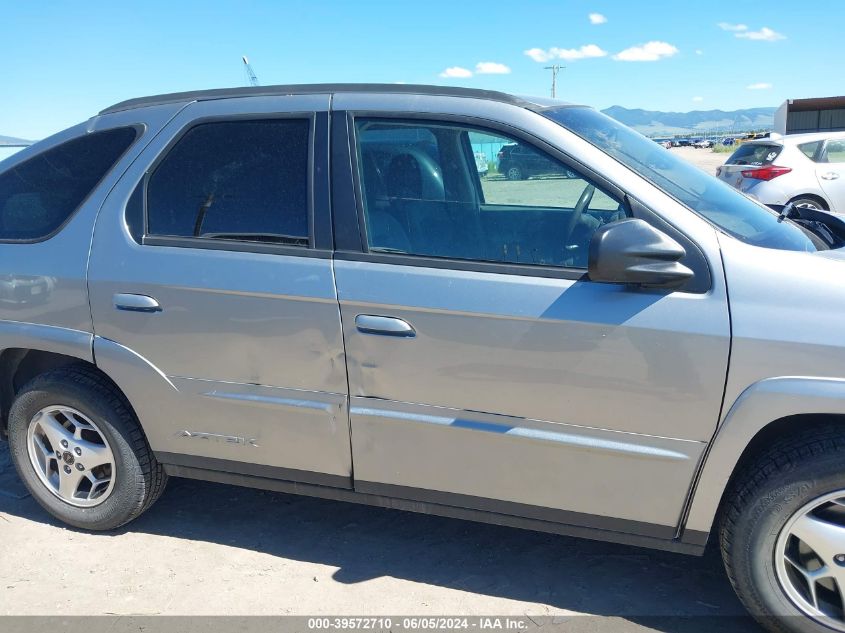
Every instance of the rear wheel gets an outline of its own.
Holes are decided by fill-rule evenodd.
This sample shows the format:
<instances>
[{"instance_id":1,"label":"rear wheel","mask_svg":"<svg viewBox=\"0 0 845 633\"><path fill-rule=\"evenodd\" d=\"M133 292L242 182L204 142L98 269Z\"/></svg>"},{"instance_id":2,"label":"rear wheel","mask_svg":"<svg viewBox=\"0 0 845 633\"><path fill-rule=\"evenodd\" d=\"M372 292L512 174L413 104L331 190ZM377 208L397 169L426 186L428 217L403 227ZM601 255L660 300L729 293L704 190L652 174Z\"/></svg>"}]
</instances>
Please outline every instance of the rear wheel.
<instances>
[{"instance_id":1,"label":"rear wheel","mask_svg":"<svg viewBox=\"0 0 845 633\"><path fill-rule=\"evenodd\" d=\"M808 196L799 196L789 201L797 208L805 208L821 210L825 210L827 209L826 205L821 202L821 200Z\"/></svg>"},{"instance_id":2,"label":"rear wheel","mask_svg":"<svg viewBox=\"0 0 845 633\"><path fill-rule=\"evenodd\" d=\"M521 168L514 166L507 169L506 175L509 180L513 181L524 180L524 174Z\"/></svg>"},{"instance_id":3,"label":"rear wheel","mask_svg":"<svg viewBox=\"0 0 845 633\"><path fill-rule=\"evenodd\" d=\"M720 532L722 555L730 579L740 599L752 614L770 631L796 633L845 632L845 470L842 465L845 458L845 429L835 425L783 438L763 453L739 475L726 501Z\"/></svg>"},{"instance_id":4,"label":"rear wheel","mask_svg":"<svg viewBox=\"0 0 845 633\"><path fill-rule=\"evenodd\" d=\"M85 365L54 370L37 377L21 389L14 401L9 414L8 432L12 457L19 474L34 498L49 512L62 521L76 527L94 530L106 530L118 527L137 517L159 497L166 483L166 475L156 460L125 397L110 381Z\"/></svg>"}]
</instances>

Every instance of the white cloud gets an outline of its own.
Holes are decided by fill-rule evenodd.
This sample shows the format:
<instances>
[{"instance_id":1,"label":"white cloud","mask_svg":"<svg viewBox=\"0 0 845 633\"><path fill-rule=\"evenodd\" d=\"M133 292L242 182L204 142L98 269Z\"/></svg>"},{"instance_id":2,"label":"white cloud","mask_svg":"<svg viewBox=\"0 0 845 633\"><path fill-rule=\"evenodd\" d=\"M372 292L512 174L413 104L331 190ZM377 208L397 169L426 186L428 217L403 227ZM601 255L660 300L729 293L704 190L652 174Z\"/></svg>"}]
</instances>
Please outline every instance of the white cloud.
<instances>
[{"instance_id":1,"label":"white cloud","mask_svg":"<svg viewBox=\"0 0 845 633\"><path fill-rule=\"evenodd\" d=\"M440 77L451 78L467 78L472 77L473 73L468 69L461 67L456 66L447 68L440 73Z\"/></svg>"},{"instance_id":2,"label":"white cloud","mask_svg":"<svg viewBox=\"0 0 845 633\"><path fill-rule=\"evenodd\" d=\"M613 59L619 61L634 62L657 61L661 59L671 57L678 53L678 49L674 46L666 42L658 41L651 41L643 45L628 48L613 56Z\"/></svg>"},{"instance_id":3,"label":"white cloud","mask_svg":"<svg viewBox=\"0 0 845 633\"><path fill-rule=\"evenodd\" d=\"M695 96L691 98L693 102L701 102L705 99L701 96Z\"/></svg>"},{"instance_id":4,"label":"white cloud","mask_svg":"<svg viewBox=\"0 0 845 633\"><path fill-rule=\"evenodd\" d=\"M722 30L728 31L739 32L748 30L748 26L744 24L734 24L723 22L718 23L718 25Z\"/></svg>"},{"instance_id":5,"label":"white cloud","mask_svg":"<svg viewBox=\"0 0 845 633\"><path fill-rule=\"evenodd\" d=\"M509 74L511 71L510 67L504 64L495 62L479 62L475 68L476 73L481 74Z\"/></svg>"},{"instance_id":6,"label":"white cloud","mask_svg":"<svg viewBox=\"0 0 845 633\"><path fill-rule=\"evenodd\" d=\"M525 54L537 62L545 62L556 59L562 59L567 61L571 61L588 58L597 58L606 56L608 53L594 44L588 44L576 49L564 49L553 47L547 50L535 48L524 51Z\"/></svg>"},{"instance_id":7,"label":"white cloud","mask_svg":"<svg viewBox=\"0 0 845 633\"><path fill-rule=\"evenodd\" d=\"M758 31L744 31L735 33L735 37L739 38L743 38L751 40L764 41L775 41L785 39L785 36L765 26Z\"/></svg>"},{"instance_id":8,"label":"white cloud","mask_svg":"<svg viewBox=\"0 0 845 633\"><path fill-rule=\"evenodd\" d=\"M774 86L770 83L760 82L758 83L753 83L747 86L747 89L752 90L765 90L770 89Z\"/></svg>"},{"instance_id":9,"label":"white cloud","mask_svg":"<svg viewBox=\"0 0 845 633\"><path fill-rule=\"evenodd\" d=\"M700 56L704 54L703 50L699 49L696 49L695 52L696 55Z\"/></svg>"},{"instance_id":10,"label":"white cloud","mask_svg":"<svg viewBox=\"0 0 845 633\"><path fill-rule=\"evenodd\" d=\"M599 13L590 13L588 17L591 24L596 25L603 24L607 22L607 18L603 15Z\"/></svg>"}]
</instances>

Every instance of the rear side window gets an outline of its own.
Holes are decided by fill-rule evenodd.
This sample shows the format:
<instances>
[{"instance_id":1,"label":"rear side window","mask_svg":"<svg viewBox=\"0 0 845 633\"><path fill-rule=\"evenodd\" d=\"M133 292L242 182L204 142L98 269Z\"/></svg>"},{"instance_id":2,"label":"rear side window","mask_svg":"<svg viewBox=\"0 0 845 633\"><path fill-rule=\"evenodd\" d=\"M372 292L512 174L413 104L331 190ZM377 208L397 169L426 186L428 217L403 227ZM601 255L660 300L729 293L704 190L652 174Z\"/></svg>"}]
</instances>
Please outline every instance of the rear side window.
<instances>
[{"instance_id":1,"label":"rear side window","mask_svg":"<svg viewBox=\"0 0 845 633\"><path fill-rule=\"evenodd\" d=\"M137 137L138 131L132 126L87 134L41 153L0 174L0 241L36 241L46 239L57 231L73 214Z\"/></svg>"},{"instance_id":2,"label":"rear side window","mask_svg":"<svg viewBox=\"0 0 845 633\"><path fill-rule=\"evenodd\" d=\"M832 140L827 143L824 153L824 162L831 163L845 163L845 140Z\"/></svg>"},{"instance_id":3,"label":"rear side window","mask_svg":"<svg viewBox=\"0 0 845 633\"><path fill-rule=\"evenodd\" d=\"M310 121L306 119L273 119L217 122L198 124L181 137L150 176L147 192L147 234L152 235L273 243L286 245L309 246L308 174Z\"/></svg>"},{"instance_id":4,"label":"rear side window","mask_svg":"<svg viewBox=\"0 0 845 633\"><path fill-rule=\"evenodd\" d=\"M771 165L776 159L782 150L782 146L773 144L747 143L740 146L732 155L726 164L735 165L745 165L760 166Z\"/></svg>"},{"instance_id":5,"label":"rear side window","mask_svg":"<svg viewBox=\"0 0 845 633\"><path fill-rule=\"evenodd\" d=\"M816 158L819 148L823 141L816 141L800 144L797 146L802 153L806 156L812 160L816 160Z\"/></svg>"}]
</instances>

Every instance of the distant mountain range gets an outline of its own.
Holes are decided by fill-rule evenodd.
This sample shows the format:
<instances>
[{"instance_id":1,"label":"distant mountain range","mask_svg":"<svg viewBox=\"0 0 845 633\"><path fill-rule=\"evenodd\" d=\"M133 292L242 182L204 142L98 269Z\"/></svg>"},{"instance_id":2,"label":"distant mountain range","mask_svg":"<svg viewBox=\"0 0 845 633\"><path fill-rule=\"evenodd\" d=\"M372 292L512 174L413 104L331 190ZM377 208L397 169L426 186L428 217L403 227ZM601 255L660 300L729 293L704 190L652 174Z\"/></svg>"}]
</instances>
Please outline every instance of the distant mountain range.
<instances>
[{"instance_id":1,"label":"distant mountain range","mask_svg":"<svg viewBox=\"0 0 845 633\"><path fill-rule=\"evenodd\" d=\"M729 130L742 131L772 128L776 107L751 108L732 111L712 110L686 112L688 113L651 111L639 109L630 109L620 106L613 106L601 111L602 112L648 136L681 134L696 131L716 130L725 131Z\"/></svg>"},{"instance_id":2,"label":"distant mountain range","mask_svg":"<svg viewBox=\"0 0 845 633\"><path fill-rule=\"evenodd\" d=\"M28 145L32 144L32 141L11 137L0 135L0 147L9 146L13 146Z\"/></svg>"}]
</instances>

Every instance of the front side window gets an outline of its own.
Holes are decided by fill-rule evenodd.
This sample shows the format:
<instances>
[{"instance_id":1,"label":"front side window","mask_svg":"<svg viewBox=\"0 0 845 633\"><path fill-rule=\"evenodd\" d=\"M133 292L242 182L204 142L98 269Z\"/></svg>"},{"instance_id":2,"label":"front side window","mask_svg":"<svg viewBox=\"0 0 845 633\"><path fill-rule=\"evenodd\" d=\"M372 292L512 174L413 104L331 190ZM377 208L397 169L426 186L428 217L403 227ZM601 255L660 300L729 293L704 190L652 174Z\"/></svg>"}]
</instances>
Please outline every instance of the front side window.
<instances>
[{"instance_id":1,"label":"front side window","mask_svg":"<svg viewBox=\"0 0 845 633\"><path fill-rule=\"evenodd\" d=\"M55 232L69 219L117 161L137 138L138 130L132 126L85 134L41 153L0 174L0 240L15 241L33 241L47 238Z\"/></svg>"},{"instance_id":2,"label":"front side window","mask_svg":"<svg viewBox=\"0 0 845 633\"><path fill-rule=\"evenodd\" d=\"M147 234L152 235L273 243L306 247L309 243L308 167L310 122L306 119L272 119L203 123L192 128L179 139L150 176L147 188Z\"/></svg>"},{"instance_id":3,"label":"front side window","mask_svg":"<svg viewBox=\"0 0 845 633\"><path fill-rule=\"evenodd\" d=\"M821 242L796 224L740 193L733 188L666 150L630 128L593 109L578 106L543 109L542 114L582 138L655 185L689 209L703 217L726 233L749 244L768 248L813 252L823 246ZM779 152L779 146L764 144L764 152L758 155L756 147L750 151L749 160L768 161L770 153Z\"/></svg>"},{"instance_id":4,"label":"front side window","mask_svg":"<svg viewBox=\"0 0 845 633\"><path fill-rule=\"evenodd\" d=\"M589 240L599 226L627 216L622 202L532 145L500 134L458 125L361 119L356 121L357 157L369 250L432 257L517 264L586 268Z\"/></svg>"}]
</instances>

